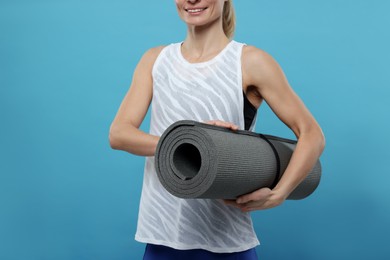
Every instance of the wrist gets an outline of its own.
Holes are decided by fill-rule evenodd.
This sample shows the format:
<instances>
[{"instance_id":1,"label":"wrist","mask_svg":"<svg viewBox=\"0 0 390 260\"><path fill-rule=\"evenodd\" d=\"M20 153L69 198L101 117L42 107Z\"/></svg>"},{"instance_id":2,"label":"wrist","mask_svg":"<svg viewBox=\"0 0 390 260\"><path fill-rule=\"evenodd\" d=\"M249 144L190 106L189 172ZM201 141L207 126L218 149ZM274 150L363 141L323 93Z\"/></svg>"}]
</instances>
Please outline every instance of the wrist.
<instances>
[{"instance_id":1,"label":"wrist","mask_svg":"<svg viewBox=\"0 0 390 260\"><path fill-rule=\"evenodd\" d=\"M282 201L286 200L288 196L290 193L283 189L276 187L272 190L272 193L276 200Z\"/></svg>"}]
</instances>

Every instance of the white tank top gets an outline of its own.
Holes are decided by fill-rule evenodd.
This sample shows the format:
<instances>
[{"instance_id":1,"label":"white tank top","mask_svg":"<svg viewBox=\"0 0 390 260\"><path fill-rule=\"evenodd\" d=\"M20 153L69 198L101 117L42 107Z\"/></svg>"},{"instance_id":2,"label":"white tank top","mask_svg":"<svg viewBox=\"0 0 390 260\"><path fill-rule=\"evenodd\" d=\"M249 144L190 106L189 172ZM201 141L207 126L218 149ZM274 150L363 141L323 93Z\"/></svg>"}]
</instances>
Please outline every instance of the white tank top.
<instances>
[{"instance_id":1,"label":"white tank top","mask_svg":"<svg viewBox=\"0 0 390 260\"><path fill-rule=\"evenodd\" d=\"M168 126L177 121L187 119L201 122L218 119L236 124L240 129L244 128L242 76L241 71L241 56L243 44L232 40L218 55L209 61L198 63L190 63L182 57L181 48L182 42L170 44L163 49L157 58L152 70L153 82L153 96L151 106L150 134L160 136ZM218 253L237 252L246 250L258 246L259 242L253 228L252 221L249 213L244 213L238 209L224 204L221 200L203 199L180 199L167 192L159 182L155 169L154 156L145 157L144 177L135 239L140 242L163 245L179 249L203 249ZM250 128L251 131L255 126L255 119Z\"/></svg>"}]
</instances>

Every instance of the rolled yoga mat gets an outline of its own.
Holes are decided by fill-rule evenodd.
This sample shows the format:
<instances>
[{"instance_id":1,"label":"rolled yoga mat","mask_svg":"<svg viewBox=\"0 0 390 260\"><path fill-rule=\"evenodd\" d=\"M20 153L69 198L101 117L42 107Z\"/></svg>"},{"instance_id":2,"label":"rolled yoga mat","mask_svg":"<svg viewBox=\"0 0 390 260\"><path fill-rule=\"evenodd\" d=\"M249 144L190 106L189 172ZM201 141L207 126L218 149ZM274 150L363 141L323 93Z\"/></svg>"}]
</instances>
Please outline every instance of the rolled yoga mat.
<instances>
[{"instance_id":1,"label":"rolled yoga mat","mask_svg":"<svg viewBox=\"0 0 390 260\"><path fill-rule=\"evenodd\" d=\"M182 198L234 199L241 195L249 193L264 187L273 188L281 177L287 167L297 142L293 140L241 130L234 131L226 128L189 120L182 120L174 123L165 130L158 143L155 154L155 166L159 180L167 191L176 196ZM319 160L308 175L287 198L293 200L302 199L310 195L318 186L321 175L321 165Z\"/></svg>"}]
</instances>

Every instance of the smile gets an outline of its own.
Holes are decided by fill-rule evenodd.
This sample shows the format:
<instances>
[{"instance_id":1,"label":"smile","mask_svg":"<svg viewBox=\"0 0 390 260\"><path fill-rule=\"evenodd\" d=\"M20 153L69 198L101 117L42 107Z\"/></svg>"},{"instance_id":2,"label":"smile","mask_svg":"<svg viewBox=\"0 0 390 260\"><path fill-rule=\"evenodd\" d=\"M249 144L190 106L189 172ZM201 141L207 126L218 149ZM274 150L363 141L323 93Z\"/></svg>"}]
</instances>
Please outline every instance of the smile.
<instances>
[{"instance_id":1,"label":"smile","mask_svg":"<svg viewBox=\"0 0 390 260\"><path fill-rule=\"evenodd\" d=\"M207 9L207 6L206 8L202 8L190 9L185 9L187 12L192 14L199 13Z\"/></svg>"}]
</instances>

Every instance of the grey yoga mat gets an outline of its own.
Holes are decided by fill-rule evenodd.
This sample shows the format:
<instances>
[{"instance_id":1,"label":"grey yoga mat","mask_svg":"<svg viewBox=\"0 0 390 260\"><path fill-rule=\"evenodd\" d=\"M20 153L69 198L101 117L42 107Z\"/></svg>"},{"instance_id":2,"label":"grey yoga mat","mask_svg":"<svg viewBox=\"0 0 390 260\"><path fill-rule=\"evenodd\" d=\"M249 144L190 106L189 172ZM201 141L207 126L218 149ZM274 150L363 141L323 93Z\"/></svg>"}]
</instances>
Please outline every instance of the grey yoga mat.
<instances>
[{"instance_id":1,"label":"grey yoga mat","mask_svg":"<svg viewBox=\"0 0 390 260\"><path fill-rule=\"evenodd\" d=\"M293 140L241 130L235 131L221 127L189 120L182 120L174 123L165 130L158 143L155 154L155 166L159 180L168 192L180 198L234 199L241 195L249 193L263 187L273 188L284 172L287 166L297 142ZM321 175L321 165L319 159L309 174L286 199L302 199L310 195L318 186Z\"/></svg>"}]
</instances>

